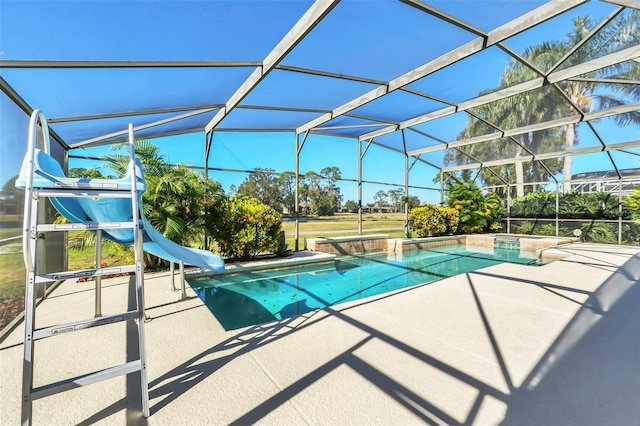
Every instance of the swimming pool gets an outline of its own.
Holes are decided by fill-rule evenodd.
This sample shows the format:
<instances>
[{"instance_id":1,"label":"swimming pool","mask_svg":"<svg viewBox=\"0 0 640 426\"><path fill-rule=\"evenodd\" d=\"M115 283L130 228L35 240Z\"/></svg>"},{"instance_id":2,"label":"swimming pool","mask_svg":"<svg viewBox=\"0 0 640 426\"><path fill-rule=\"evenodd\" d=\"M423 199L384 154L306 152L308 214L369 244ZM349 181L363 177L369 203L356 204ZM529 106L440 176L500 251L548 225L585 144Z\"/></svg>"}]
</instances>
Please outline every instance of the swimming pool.
<instances>
[{"instance_id":1,"label":"swimming pool","mask_svg":"<svg viewBox=\"0 0 640 426\"><path fill-rule=\"evenodd\" d=\"M388 259L387 253L358 256L344 256L330 262L290 268L218 276L189 282L192 287L226 330L230 330L261 323L278 320L331 306L425 283L505 262L539 266L543 262L535 257L535 252L528 255L517 250L476 248L455 245L405 253L401 260Z\"/></svg>"}]
</instances>

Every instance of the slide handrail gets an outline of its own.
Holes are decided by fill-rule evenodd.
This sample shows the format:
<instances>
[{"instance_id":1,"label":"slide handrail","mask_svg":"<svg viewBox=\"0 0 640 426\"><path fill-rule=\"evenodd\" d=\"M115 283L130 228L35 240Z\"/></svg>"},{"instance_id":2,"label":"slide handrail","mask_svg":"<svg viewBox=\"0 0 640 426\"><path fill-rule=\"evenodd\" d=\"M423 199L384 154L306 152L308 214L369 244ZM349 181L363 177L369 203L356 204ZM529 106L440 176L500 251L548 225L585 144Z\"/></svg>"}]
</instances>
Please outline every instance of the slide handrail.
<instances>
[{"instance_id":1,"label":"slide handrail","mask_svg":"<svg viewBox=\"0 0 640 426\"><path fill-rule=\"evenodd\" d=\"M37 149L38 139L38 123L40 123L41 137L44 152L50 154L50 143L48 125L45 116L41 111L36 109L32 112L30 120L27 144L27 162L24 209L23 218L23 258L28 272L33 272L35 268L34 260L29 246L31 238L31 234L36 232L32 225L33 216L31 212L33 197L34 164L35 154L35 149Z\"/></svg>"}]
</instances>

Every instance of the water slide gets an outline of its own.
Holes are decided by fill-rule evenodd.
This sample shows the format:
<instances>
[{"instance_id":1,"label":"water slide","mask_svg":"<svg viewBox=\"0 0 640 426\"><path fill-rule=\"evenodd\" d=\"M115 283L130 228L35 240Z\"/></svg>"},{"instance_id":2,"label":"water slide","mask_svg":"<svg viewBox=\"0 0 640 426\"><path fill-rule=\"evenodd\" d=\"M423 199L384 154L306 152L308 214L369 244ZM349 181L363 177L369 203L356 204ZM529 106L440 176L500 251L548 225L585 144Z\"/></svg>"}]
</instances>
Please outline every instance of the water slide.
<instances>
[{"instance_id":1,"label":"water slide","mask_svg":"<svg viewBox=\"0 0 640 426\"><path fill-rule=\"evenodd\" d=\"M146 190L142 168L139 160L132 155L126 176L120 179L100 179L70 178L66 177L57 161L46 152L34 147L33 154L33 188L61 189L60 197L49 197L52 204L66 219L73 223L95 222L100 223L113 223L114 226L103 230L104 237L122 244L134 244L134 229L119 227L117 223L132 222L132 198L124 196L118 198L111 196L108 191L131 191L133 183L131 177L132 170L135 170L136 179L135 183L138 195L138 212L143 231L143 250L171 262L194 266L221 273L225 267L224 260L208 251L181 246L165 237L151 225L142 210L141 194ZM29 152L24 161L16 186L24 189L28 185L29 161ZM81 190L105 190L104 196L86 197L75 197L67 195ZM49 151L48 143L45 143L45 150ZM48 142L47 136L44 142Z\"/></svg>"}]
</instances>

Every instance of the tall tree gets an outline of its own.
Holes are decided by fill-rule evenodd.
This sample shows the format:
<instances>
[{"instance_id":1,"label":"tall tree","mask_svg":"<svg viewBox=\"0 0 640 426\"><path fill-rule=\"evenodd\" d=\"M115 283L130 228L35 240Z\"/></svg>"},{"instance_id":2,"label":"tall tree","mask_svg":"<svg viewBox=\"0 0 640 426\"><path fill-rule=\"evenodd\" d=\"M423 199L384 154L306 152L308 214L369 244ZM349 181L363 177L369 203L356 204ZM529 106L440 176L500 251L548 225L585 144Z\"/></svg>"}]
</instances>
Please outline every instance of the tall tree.
<instances>
[{"instance_id":1,"label":"tall tree","mask_svg":"<svg viewBox=\"0 0 640 426\"><path fill-rule=\"evenodd\" d=\"M640 80L640 63L633 61L629 61L610 67L602 68L583 75L584 78L609 79L613 77L617 80L629 80L629 84L621 84L617 81L611 81L599 84L588 81L564 81L557 83L566 96L565 106L573 113L577 114L597 108L609 108L626 104L629 100L640 100L640 88L631 82ZM620 16L614 23L603 28L565 61L567 66L577 65L620 50L637 45L640 39L640 10L634 10ZM542 47L537 54L543 57L549 55L552 60L554 55L562 54L582 40L592 31L596 24L590 18L582 16L573 19L574 27L563 44ZM614 116L616 123L622 126L631 123L640 124L640 111L634 111ZM564 157L563 177L564 181L564 193L569 192L572 172L572 156ZM568 124L565 130L565 149L570 150L577 141L576 130L577 124Z\"/></svg>"},{"instance_id":2,"label":"tall tree","mask_svg":"<svg viewBox=\"0 0 640 426\"><path fill-rule=\"evenodd\" d=\"M268 168L255 168L253 172L239 185L237 192L238 194L257 199L263 203L269 205L277 211L282 213L283 201L283 194L281 186L281 180L275 170Z\"/></svg>"},{"instance_id":3,"label":"tall tree","mask_svg":"<svg viewBox=\"0 0 640 426\"><path fill-rule=\"evenodd\" d=\"M15 183L18 177L18 174L7 181L2 187L0 191L0 212L3 212L7 214L16 214L22 211L24 204L24 195L25 191L19 188L16 188Z\"/></svg>"},{"instance_id":4,"label":"tall tree","mask_svg":"<svg viewBox=\"0 0 640 426\"><path fill-rule=\"evenodd\" d=\"M352 200L349 200L344 203L344 208L349 211L354 213L358 211L358 204L356 201Z\"/></svg>"},{"instance_id":5,"label":"tall tree","mask_svg":"<svg viewBox=\"0 0 640 426\"><path fill-rule=\"evenodd\" d=\"M280 174L279 178L279 185L281 189L282 195L282 202L289 213L293 213L295 210L295 172L287 171ZM303 191L300 191L300 195L302 196Z\"/></svg>"},{"instance_id":6,"label":"tall tree","mask_svg":"<svg viewBox=\"0 0 640 426\"><path fill-rule=\"evenodd\" d=\"M374 194L373 199L374 197L374 202L379 208L387 204L387 192L383 191L384 190L379 190Z\"/></svg>"},{"instance_id":7,"label":"tall tree","mask_svg":"<svg viewBox=\"0 0 640 426\"><path fill-rule=\"evenodd\" d=\"M340 192L340 188L337 186L337 182L341 177L341 173L338 167L328 167L323 169L318 173L312 171L305 173L306 194L309 200L308 205L312 214L321 215L332 215L341 205L343 196Z\"/></svg>"},{"instance_id":8,"label":"tall tree","mask_svg":"<svg viewBox=\"0 0 640 426\"><path fill-rule=\"evenodd\" d=\"M391 205L394 206L396 212L400 211L401 207L401 202L404 196L404 188L397 188L395 189L391 189L387 191L387 192L389 199Z\"/></svg>"}]
</instances>

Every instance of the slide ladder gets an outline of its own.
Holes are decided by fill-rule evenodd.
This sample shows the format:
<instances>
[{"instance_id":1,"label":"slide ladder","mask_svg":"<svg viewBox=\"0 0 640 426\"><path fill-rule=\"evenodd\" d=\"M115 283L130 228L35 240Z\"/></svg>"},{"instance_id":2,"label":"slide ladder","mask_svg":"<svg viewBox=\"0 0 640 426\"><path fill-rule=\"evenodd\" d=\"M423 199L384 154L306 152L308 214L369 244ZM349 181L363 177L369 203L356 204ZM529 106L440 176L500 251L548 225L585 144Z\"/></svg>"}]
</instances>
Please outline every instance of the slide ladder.
<instances>
[{"instance_id":1,"label":"slide ladder","mask_svg":"<svg viewBox=\"0 0 640 426\"><path fill-rule=\"evenodd\" d=\"M25 310L25 328L22 397L22 425L31 424L33 401L41 398L129 373L140 372L142 403L142 410L145 417L149 417L149 401L146 362L144 319L143 226L139 216L139 196L146 188L143 181L138 180L134 159L133 126L129 125L130 160L127 176L122 179L57 179L56 175L63 172L48 174L42 171L60 166L49 155L50 149L49 132L45 117L40 111L36 110L32 114L29 127L28 150L16 185L26 190L25 199L23 235L23 251L26 271ZM139 358L120 365L43 386L33 388L34 366L34 346L36 341L79 330L111 324L123 321L132 321L137 325ZM43 283L83 277L96 277L96 317L37 329L35 325L37 286ZM39 238L43 233L86 229L97 233L95 269L49 273L38 270ZM121 198L131 202L131 217L129 221L105 222L85 220L76 223L58 224L40 223L40 203L46 198L71 201L70 205L84 198L96 199ZM128 272L135 273L135 308L125 312L103 316L99 310L99 280L102 275ZM108 232L115 229L131 229L136 262L132 265L102 268L100 262L100 237L103 231ZM38 140L42 141L43 149L38 149Z\"/></svg>"}]
</instances>

